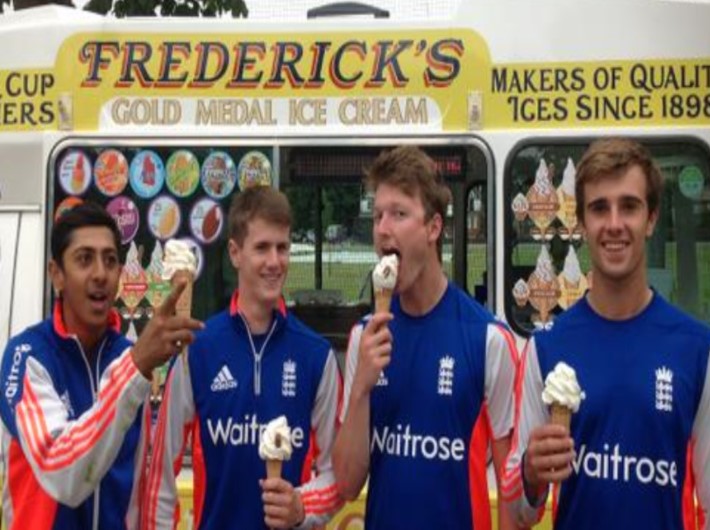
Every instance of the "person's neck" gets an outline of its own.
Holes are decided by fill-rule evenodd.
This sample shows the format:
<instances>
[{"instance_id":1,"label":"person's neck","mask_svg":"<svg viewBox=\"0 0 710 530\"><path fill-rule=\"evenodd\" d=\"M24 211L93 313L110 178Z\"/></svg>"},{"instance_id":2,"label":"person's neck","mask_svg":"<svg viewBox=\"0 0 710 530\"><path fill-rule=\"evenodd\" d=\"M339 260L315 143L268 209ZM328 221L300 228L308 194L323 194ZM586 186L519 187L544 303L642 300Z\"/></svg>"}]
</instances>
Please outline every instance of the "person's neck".
<instances>
[{"instance_id":1,"label":"person's neck","mask_svg":"<svg viewBox=\"0 0 710 530\"><path fill-rule=\"evenodd\" d=\"M85 326L81 326L65 316L64 319L64 326L68 335L76 337L81 346L84 353L89 357L93 357L102 338L106 332L107 326L95 329Z\"/></svg>"},{"instance_id":2,"label":"person's neck","mask_svg":"<svg viewBox=\"0 0 710 530\"><path fill-rule=\"evenodd\" d=\"M240 298L240 311L247 323L251 333L257 335L265 334L268 330L273 320L273 308L263 306L257 303L251 302L244 300L243 306Z\"/></svg>"},{"instance_id":3,"label":"person's neck","mask_svg":"<svg viewBox=\"0 0 710 530\"><path fill-rule=\"evenodd\" d=\"M653 291L649 288L645 275L639 275L639 277L631 280L618 282L608 281L598 281L593 276L593 286L587 294L587 300L592 309L601 316L610 320L624 320L629 319L639 314L646 308L653 298Z\"/></svg>"},{"instance_id":4,"label":"person's neck","mask_svg":"<svg viewBox=\"0 0 710 530\"><path fill-rule=\"evenodd\" d=\"M406 292L400 293L400 306L405 313L412 316L418 316L425 315L435 307L441 299L447 289L448 281L440 266L435 267L437 268L432 268L431 272L422 274L409 288Z\"/></svg>"}]
</instances>

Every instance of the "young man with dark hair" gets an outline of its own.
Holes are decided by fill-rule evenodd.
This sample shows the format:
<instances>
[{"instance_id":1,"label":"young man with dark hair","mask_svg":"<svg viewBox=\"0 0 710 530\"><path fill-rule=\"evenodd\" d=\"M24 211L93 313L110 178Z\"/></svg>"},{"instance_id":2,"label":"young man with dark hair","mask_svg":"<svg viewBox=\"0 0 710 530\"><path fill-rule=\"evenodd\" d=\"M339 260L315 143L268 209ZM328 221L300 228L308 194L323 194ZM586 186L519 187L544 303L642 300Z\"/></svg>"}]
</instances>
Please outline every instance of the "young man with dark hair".
<instances>
[{"instance_id":1,"label":"young man with dark hair","mask_svg":"<svg viewBox=\"0 0 710 530\"><path fill-rule=\"evenodd\" d=\"M445 214L451 195L432 159L417 147L405 146L380 154L368 172L368 186L374 191L373 236L377 255L397 254L399 265L391 313L378 312L353 328L347 352L344 403L340 418L342 422L334 452L334 467L339 488L348 500L357 497L369 475L365 526L369 529L415 528L486 529L491 526L485 461L485 442L480 450L473 432L488 431L493 439L491 446L495 471L501 473L513 423L513 391L517 356L512 336L486 309L448 280L443 272L441 253ZM499 510L499 529L512 528L507 510Z\"/></svg>"},{"instance_id":2,"label":"young man with dark hair","mask_svg":"<svg viewBox=\"0 0 710 530\"><path fill-rule=\"evenodd\" d=\"M164 363L180 349L180 344L193 341L192 331L201 327L198 321L174 316L174 308L181 289L173 291L133 345L119 333L119 317L112 308L116 295L121 267L118 254L118 230L112 217L100 207L91 203L84 203L65 213L54 225L51 236L52 257L49 263L49 273L57 298L52 317L24 331L10 340L4 353L0 377L4 383L0 411L3 423L6 470L3 497L5 523L9 529L69 529L73 530L137 528L139 491L149 427L143 424L141 409L149 395L152 369Z\"/></svg>"},{"instance_id":3,"label":"young man with dark hair","mask_svg":"<svg viewBox=\"0 0 710 530\"><path fill-rule=\"evenodd\" d=\"M199 530L311 528L325 523L342 504L334 483L331 460L340 385L337 362L327 342L287 312L282 293L289 263L291 210L284 194L270 187L247 188L234 197L229 214L229 254L238 276L239 289L234 292L229 308L209 319L189 351L187 370L179 357L168 378L164 403L159 414L154 456L149 476L147 500L144 510L145 530L173 528L177 494L176 479L186 438L191 435L194 477L194 528ZM259 458L259 442L264 425L283 414L291 427L292 457L283 464L283 478L266 478L265 462Z\"/></svg>"},{"instance_id":4,"label":"young man with dark hair","mask_svg":"<svg viewBox=\"0 0 710 530\"><path fill-rule=\"evenodd\" d=\"M593 286L582 299L558 317L550 330L537 332L530 340L523 363L524 377L520 415L514 438L514 448L507 462L506 492L513 502L518 521L531 525L541 517L550 485L554 483L557 500L554 525L557 530L614 529L681 530L694 514L682 512L684 488L694 474L697 498L706 515L710 502L710 329L672 306L648 285L645 246L658 220L663 178L646 149L634 140L615 138L594 142L578 163L576 188L577 216L583 227L592 265ZM572 368L585 395L569 428L549 423L550 413L542 400L543 382L560 361Z\"/></svg>"}]
</instances>

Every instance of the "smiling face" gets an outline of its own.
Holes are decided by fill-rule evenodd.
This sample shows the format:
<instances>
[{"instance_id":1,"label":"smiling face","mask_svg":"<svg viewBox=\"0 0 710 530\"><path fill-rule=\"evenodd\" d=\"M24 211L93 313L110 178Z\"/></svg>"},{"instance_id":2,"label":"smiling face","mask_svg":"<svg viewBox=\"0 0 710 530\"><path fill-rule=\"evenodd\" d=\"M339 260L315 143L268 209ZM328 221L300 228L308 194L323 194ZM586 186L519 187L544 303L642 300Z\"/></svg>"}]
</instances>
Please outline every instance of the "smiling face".
<instances>
[{"instance_id":1,"label":"smiling face","mask_svg":"<svg viewBox=\"0 0 710 530\"><path fill-rule=\"evenodd\" d=\"M417 280L423 278L426 267L438 267L437 241L442 229L442 220L440 214L435 214L428 220L421 200L418 195L413 197L405 194L400 188L383 183L376 188L373 213L373 235L375 250L379 256L394 253L398 255L400 262L396 290L403 294L417 285Z\"/></svg>"},{"instance_id":2,"label":"smiling face","mask_svg":"<svg viewBox=\"0 0 710 530\"><path fill-rule=\"evenodd\" d=\"M76 334L86 350L92 348L105 332L107 327L109 312L116 296L121 269L114 235L108 228L101 226L91 226L76 229L71 233L69 243L61 257L61 263L51 259L49 266L49 272L52 283L56 292L60 293L65 327L70 334Z\"/></svg>"},{"instance_id":3,"label":"smiling face","mask_svg":"<svg viewBox=\"0 0 710 530\"><path fill-rule=\"evenodd\" d=\"M647 179L639 165L633 165L617 176L613 175L584 184L584 194L583 225L592 263L595 283L600 282L620 283L628 281L639 280L645 281L646 271L645 244L646 238L652 235L657 219L657 211L651 212L647 200Z\"/></svg>"},{"instance_id":4,"label":"smiling face","mask_svg":"<svg viewBox=\"0 0 710 530\"><path fill-rule=\"evenodd\" d=\"M260 217L256 217L248 223L247 233L242 243L238 244L234 239L230 239L228 248L232 264L238 271L240 304L256 304L260 307L267 308L275 308L282 294L282 290L287 276L289 262L290 232L289 226L266 221Z\"/></svg>"}]
</instances>

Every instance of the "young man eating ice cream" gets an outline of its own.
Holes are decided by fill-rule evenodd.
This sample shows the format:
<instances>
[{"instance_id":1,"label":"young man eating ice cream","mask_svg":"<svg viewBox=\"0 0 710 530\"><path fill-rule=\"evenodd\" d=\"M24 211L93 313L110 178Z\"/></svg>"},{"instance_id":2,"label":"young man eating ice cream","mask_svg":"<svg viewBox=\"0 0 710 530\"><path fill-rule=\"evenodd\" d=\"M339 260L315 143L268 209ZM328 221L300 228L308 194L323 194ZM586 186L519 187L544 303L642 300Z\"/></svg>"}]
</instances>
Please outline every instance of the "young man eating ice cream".
<instances>
[{"instance_id":1,"label":"young man eating ice cream","mask_svg":"<svg viewBox=\"0 0 710 530\"><path fill-rule=\"evenodd\" d=\"M541 517L550 484L558 483L554 526L556 530L626 530L637 527L647 530L678 530L695 527L693 510L683 513L684 494L692 505L693 491L683 489L696 480L696 496L706 517L710 501L710 328L675 309L647 284L645 241L652 235L659 213L663 178L645 148L630 139L606 139L593 144L578 163L576 189L577 213L590 253L594 284L582 299L556 319L551 329L535 333L526 351L520 413L511 455L507 461L505 491L521 524L533 524ZM570 426L556 420L558 404L564 404L573 412ZM543 379L552 383L543 390ZM580 401L580 385L586 397Z\"/></svg>"},{"instance_id":2,"label":"young man eating ice cream","mask_svg":"<svg viewBox=\"0 0 710 530\"><path fill-rule=\"evenodd\" d=\"M334 467L339 487L346 498L356 498L369 474L365 527L371 530L401 528L472 528L486 530L491 523L484 456L486 444L477 449L474 431L491 432L494 467L501 471L513 423L513 390L516 356L511 335L474 299L447 280L442 268L441 255L444 221L450 193L432 159L416 147L400 147L380 155L369 170L367 183L374 192L373 233L376 252L383 258L383 284L374 286L377 294L388 286L387 266L398 268L390 310L379 309L365 322L354 327L347 352L344 405L340 418L342 423L334 452ZM503 509L499 529L512 528Z\"/></svg>"},{"instance_id":3,"label":"young man eating ice cream","mask_svg":"<svg viewBox=\"0 0 710 530\"><path fill-rule=\"evenodd\" d=\"M172 529L177 500L176 471L188 436L192 444L195 507L193 528L198 530L238 528L245 530L285 529L295 527L309 528L326 523L341 504L334 482L331 461L340 383L336 360L327 342L288 313L281 295L289 264L291 212L286 196L271 187L253 187L236 194L229 211L229 256L237 272L239 287L226 310L210 318L185 356L179 356L168 378L163 407L160 411L144 510L144 530ZM267 477L267 467L260 456L260 439L267 424L282 415L290 427L290 458L284 462L280 475ZM273 450L261 453L270 461Z\"/></svg>"}]
</instances>

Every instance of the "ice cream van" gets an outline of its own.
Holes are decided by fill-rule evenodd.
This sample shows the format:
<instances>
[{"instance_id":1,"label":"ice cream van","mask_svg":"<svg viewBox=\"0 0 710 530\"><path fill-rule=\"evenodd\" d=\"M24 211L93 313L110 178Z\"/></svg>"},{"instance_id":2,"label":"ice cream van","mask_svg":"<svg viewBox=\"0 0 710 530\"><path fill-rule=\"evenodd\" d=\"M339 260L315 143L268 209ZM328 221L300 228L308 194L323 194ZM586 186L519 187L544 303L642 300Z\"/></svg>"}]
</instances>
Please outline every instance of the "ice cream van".
<instances>
[{"instance_id":1,"label":"ice cream van","mask_svg":"<svg viewBox=\"0 0 710 530\"><path fill-rule=\"evenodd\" d=\"M159 273L165 240L176 237L189 242L198 259L193 313L201 319L223 307L237 282L226 255L226 216L231 196L250 185L274 185L287 193L295 212L286 300L291 310L343 351L350 327L372 304L370 272L375 261L371 238L372 198L362 184L363 169L384 149L401 144L418 144L434 158L453 193L446 221L443 262L449 277L507 322L522 341L537 327L545 327L582 295L589 282L589 256L574 215L575 164L591 140L608 135L631 135L649 147L667 180L659 224L648 244L649 281L669 300L703 320L710 322L710 5L690 2L620 0L615 3L499 0L459 3L453 12L415 20L378 17L321 17L297 20L115 19L57 6L3 14L0 23L0 343L50 312L51 294L45 272L48 233L58 213L84 200L102 203L119 223L125 265L117 305L127 334L137 334L167 291ZM337 528L357 528L357 518L351 519Z\"/></svg>"}]
</instances>

